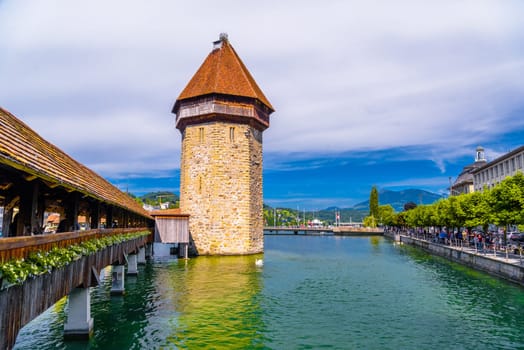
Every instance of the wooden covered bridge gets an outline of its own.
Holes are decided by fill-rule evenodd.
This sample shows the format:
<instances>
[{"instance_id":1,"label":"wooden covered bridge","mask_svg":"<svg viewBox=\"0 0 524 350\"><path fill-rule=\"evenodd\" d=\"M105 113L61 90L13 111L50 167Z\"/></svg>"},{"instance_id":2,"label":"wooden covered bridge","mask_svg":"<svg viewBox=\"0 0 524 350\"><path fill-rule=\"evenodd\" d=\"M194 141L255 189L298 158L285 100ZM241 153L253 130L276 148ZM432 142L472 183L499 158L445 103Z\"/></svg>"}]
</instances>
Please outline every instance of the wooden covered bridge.
<instances>
[{"instance_id":1,"label":"wooden covered bridge","mask_svg":"<svg viewBox=\"0 0 524 350\"><path fill-rule=\"evenodd\" d=\"M25 124L7 111L0 109L0 196L4 209L2 232L3 237L25 236L43 233L44 214L52 212L60 214L65 232L79 227L78 217L83 216L92 230L102 227L142 227L150 225L152 219L146 211L127 194L119 190L93 171L76 161L38 135Z\"/></svg>"},{"instance_id":2,"label":"wooden covered bridge","mask_svg":"<svg viewBox=\"0 0 524 350\"><path fill-rule=\"evenodd\" d=\"M12 348L20 328L65 296L69 295L68 316L64 331L73 335L87 335L91 333L93 324L90 314L89 287L97 285L101 269L112 264L112 292L124 293L123 283L124 263L128 263L128 273L137 273L136 264L145 260L148 244L153 241L154 218L132 198L119 190L93 171L76 161L44 139L9 112L0 108L0 206L3 210L0 244L0 265L12 261L26 259L33 253L38 251L44 254L52 249L67 248L89 240L102 239L111 236L118 236L119 240L96 251L84 255L80 254L71 262L59 268L54 268L45 273L29 276L26 281L9 282L5 273L0 275L0 349ZM59 233L46 233L44 220L50 212L60 216ZM78 218L83 218L81 228Z\"/></svg>"}]
</instances>

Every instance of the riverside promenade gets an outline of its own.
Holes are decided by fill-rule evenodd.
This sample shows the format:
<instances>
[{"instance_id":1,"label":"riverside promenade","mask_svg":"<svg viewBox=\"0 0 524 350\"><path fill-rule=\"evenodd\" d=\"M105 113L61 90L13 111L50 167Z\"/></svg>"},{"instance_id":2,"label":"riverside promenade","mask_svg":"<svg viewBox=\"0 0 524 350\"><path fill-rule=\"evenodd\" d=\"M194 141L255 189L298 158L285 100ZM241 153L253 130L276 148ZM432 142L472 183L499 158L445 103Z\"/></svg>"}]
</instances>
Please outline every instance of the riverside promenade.
<instances>
[{"instance_id":1,"label":"riverside promenade","mask_svg":"<svg viewBox=\"0 0 524 350\"><path fill-rule=\"evenodd\" d=\"M507 247L503 249L495 249L490 246L484 246L480 249L471 246L461 241L456 241L449 244L443 244L434 242L432 238L427 235L418 235L405 232L384 232L384 236L392 239L402 244L408 244L420 248L429 253L443 257L453 261L490 274L524 286L524 261L521 253L515 254Z\"/></svg>"}]
</instances>

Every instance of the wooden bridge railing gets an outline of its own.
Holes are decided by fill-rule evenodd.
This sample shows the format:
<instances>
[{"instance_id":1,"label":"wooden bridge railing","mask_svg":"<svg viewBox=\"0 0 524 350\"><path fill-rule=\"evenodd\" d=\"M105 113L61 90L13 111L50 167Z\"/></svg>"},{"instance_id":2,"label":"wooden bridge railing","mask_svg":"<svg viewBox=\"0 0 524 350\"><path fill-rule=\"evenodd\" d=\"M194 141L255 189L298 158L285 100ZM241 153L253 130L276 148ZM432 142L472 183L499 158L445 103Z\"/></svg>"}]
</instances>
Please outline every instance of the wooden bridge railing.
<instances>
[{"instance_id":1,"label":"wooden bridge railing","mask_svg":"<svg viewBox=\"0 0 524 350\"><path fill-rule=\"evenodd\" d=\"M124 234L147 231L151 231L151 228L129 228L99 229L49 234L30 236L10 237L0 238L0 263L15 259L27 258L30 253L38 251L48 251L55 247L63 248L86 241L91 239ZM149 241L151 242L153 237L151 232Z\"/></svg>"}]
</instances>

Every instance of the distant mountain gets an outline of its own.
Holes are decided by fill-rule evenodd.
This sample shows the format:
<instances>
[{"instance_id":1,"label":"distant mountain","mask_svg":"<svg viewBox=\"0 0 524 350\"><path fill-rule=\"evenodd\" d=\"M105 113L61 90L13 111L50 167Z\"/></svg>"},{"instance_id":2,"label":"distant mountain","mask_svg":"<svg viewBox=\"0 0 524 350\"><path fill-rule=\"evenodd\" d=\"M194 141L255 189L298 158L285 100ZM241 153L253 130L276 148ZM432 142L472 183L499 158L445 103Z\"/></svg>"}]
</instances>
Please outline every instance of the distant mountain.
<instances>
[{"instance_id":1,"label":"distant mountain","mask_svg":"<svg viewBox=\"0 0 524 350\"><path fill-rule=\"evenodd\" d=\"M379 191L379 204L382 205L390 204L397 213L403 211L405 203L412 202L418 205L423 204L431 204L443 197L440 195L426 191L417 189L406 189L408 190L398 191L383 190ZM306 222L315 218L332 225L335 221L335 216L338 211L340 218L340 222L344 223L357 222L362 222L365 217L369 214L369 200L357 204L351 208L341 208L333 206L319 211L305 211ZM297 214L294 209L278 208L281 222L294 222ZM272 217L273 213L273 208L264 204L265 216ZM298 213L298 216L304 221L303 214Z\"/></svg>"},{"instance_id":2,"label":"distant mountain","mask_svg":"<svg viewBox=\"0 0 524 350\"><path fill-rule=\"evenodd\" d=\"M428 191L417 189L408 189L400 191L383 190L379 191L379 204L382 205L390 204L394 208L396 212L400 212L404 210L404 204L411 202L420 205L431 204L442 198L442 196ZM352 208L355 210L369 210L369 200L357 204Z\"/></svg>"}]
</instances>

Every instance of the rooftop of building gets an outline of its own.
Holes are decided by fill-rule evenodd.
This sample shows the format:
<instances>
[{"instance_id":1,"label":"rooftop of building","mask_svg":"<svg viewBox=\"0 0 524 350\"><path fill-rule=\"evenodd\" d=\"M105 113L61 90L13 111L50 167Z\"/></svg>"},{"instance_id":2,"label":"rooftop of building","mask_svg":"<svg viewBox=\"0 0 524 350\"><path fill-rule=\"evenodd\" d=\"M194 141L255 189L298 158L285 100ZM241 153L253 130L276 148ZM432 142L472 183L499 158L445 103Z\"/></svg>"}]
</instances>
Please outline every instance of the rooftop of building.
<instances>
[{"instance_id":1,"label":"rooftop of building","mask_svg":"<svg viewBox=\"0 0 524 350\"><path fill-rule=\"evenodd\" d=\"M510 158L515 155L521 152L524 152L524 145L521 146L487 163L482 166L475 169L471 172L474 174L492 166L492 165L500 163L500 162Z\"/></svg>"},{"instance_id":2,"label":"rooftop of building","mask_svg":"<svg viewBox=\"0 0 524 350\"><path fill-rule=\"evenodd\" d=\"M69 191L77 191L85 195L147 217L148 213L131 197L114 186L95 172L78 162L54 145L47 141L28 126L12 114L0 107L0 163L19 170L32 176L40 178L51 187L61 187Z\"/></svg>"},{"instance_id":3,"label":"rooftop of building","mask_svg":"<svg viewBox=\"0 0 524 350\"><path fill-rule=\"evenodd\" d=\"M150 212L150 215L154 217L189 217L189 214L182 213L180 208L176 208L172 209L164 209L154 210Z\"/></svg>"},{"instance_id":4,"label":"rooftop of building","mask_svg":"<svg viewBox=\"0 0 524 350\"><path fill-rule=\"evenodd\" d=\"M213 94L236 96L256 99L273 111L274 109L230 43L226 34L221 34L219 40L214 42L213 49L179 96L176 102L173 110L175 111L180 101Z\"/></svg>"}]
</instances>

